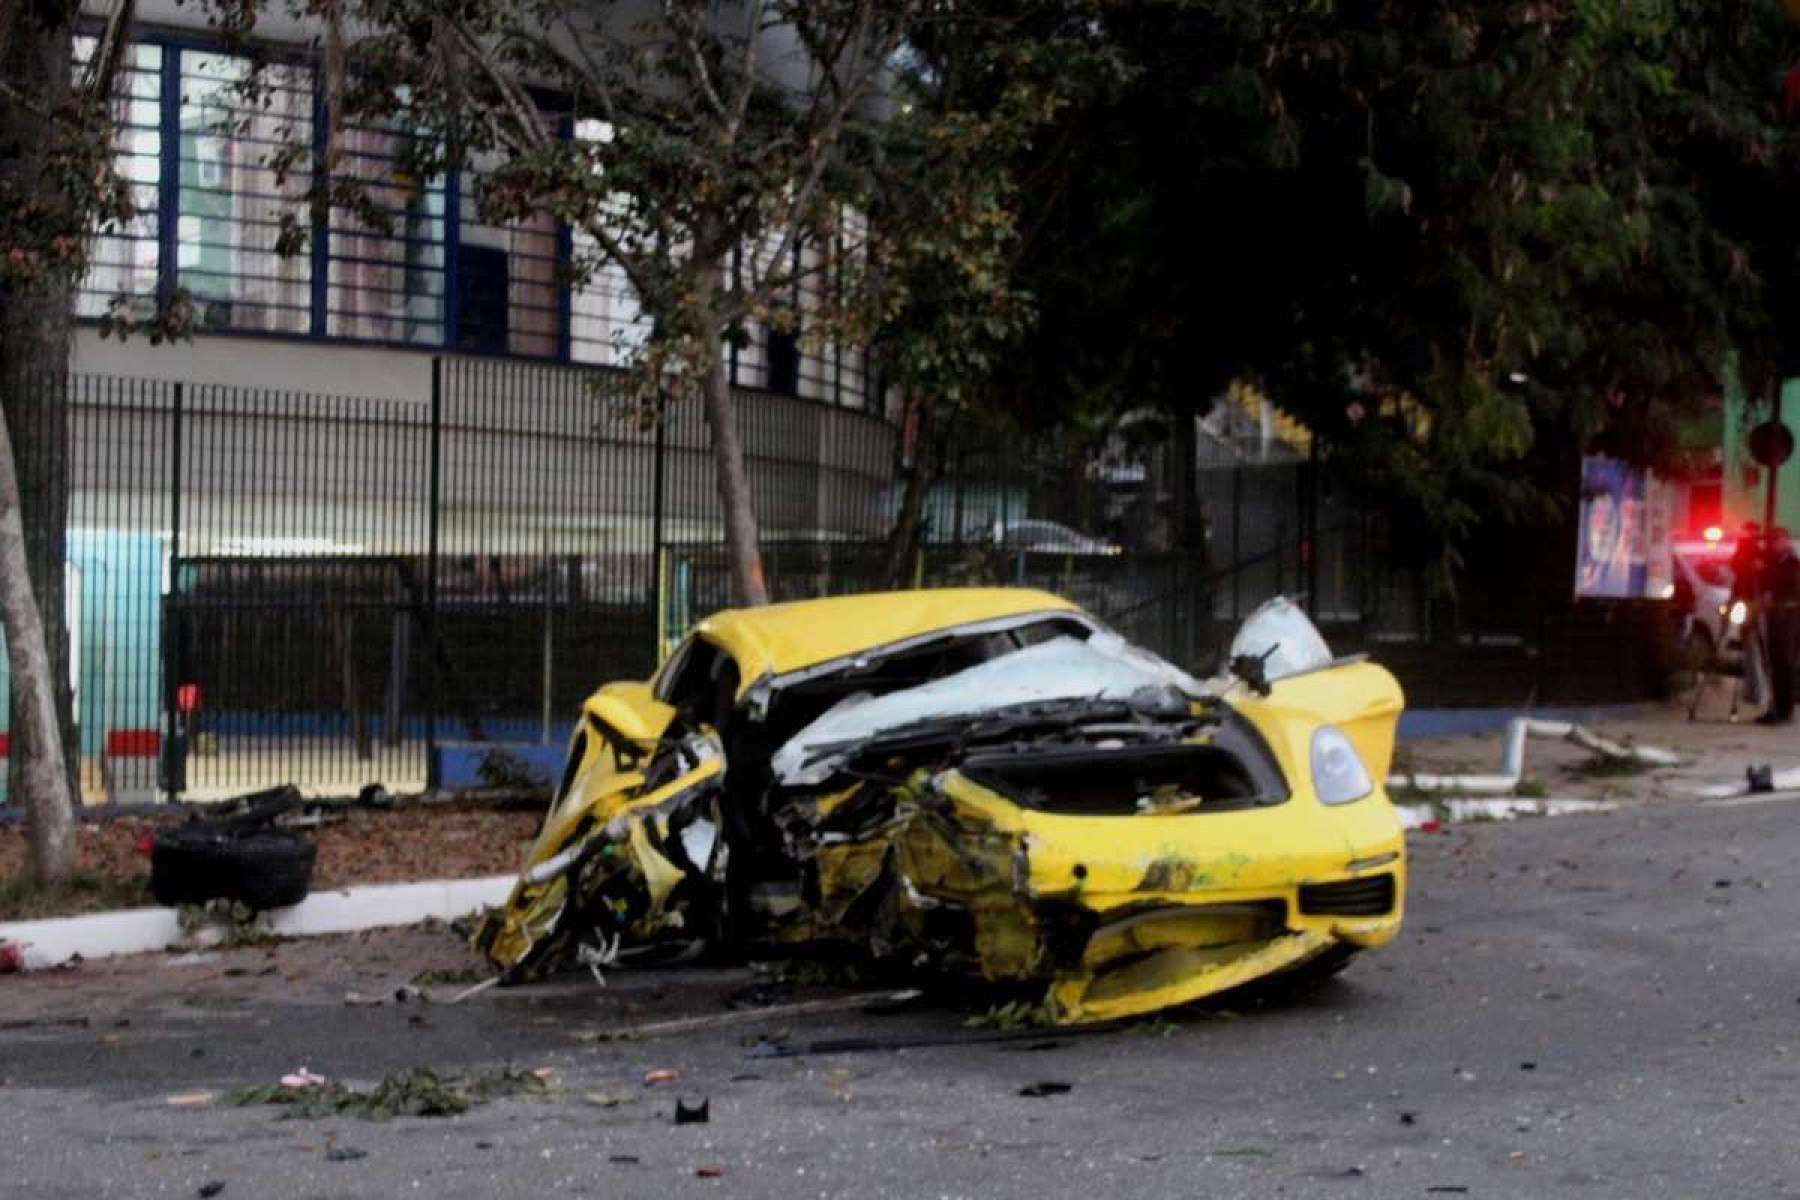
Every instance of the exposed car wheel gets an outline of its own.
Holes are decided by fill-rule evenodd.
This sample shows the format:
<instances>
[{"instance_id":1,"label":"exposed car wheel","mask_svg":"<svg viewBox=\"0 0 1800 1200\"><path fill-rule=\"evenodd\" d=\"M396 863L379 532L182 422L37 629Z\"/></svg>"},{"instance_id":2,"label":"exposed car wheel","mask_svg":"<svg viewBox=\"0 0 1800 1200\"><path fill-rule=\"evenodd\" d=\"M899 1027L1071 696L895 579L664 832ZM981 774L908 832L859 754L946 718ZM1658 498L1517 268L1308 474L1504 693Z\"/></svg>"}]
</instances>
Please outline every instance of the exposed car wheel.
<instances>
[{"instance_id":1,"label":"exposed car wheel","mask_svg":"<svg viewBox=\"0 0 1800 1200\"><path fill-rule=\"evenodd\" d=\"M309 891L316 859L316 846L308 837L291 830L270 828L232 829L201 823L169 829L158 835L151 846L151 888L157 902L165 905L200 904L216 899L237 901L256 911L292 905L303 899Z\"/></svg>"}]
</instances>

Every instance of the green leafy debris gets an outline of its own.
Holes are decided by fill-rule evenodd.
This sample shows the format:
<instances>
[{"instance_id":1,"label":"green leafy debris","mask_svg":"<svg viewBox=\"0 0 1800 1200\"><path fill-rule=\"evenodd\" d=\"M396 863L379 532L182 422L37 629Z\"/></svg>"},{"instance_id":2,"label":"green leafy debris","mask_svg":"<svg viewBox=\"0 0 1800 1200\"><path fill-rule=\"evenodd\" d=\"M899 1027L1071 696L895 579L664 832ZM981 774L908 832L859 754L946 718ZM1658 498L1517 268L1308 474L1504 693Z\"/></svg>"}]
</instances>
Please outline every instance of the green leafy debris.
<instances>
[{"instance_id":1,"label":"green leafy debris","mask_svg":"<svg viewBox=\"0 0 1800 1200\"><path fill-rule=\"evenodd\" d=\"M543 1098L556 1094L556 1084L544 1074L508 1069L465 1078L440 1076L429 1068L418 1067L389 1075L367 1090L340 1082L297 1088L278 1084L239 1088L227 1094L227 1102L238 1106L281 1105L284 1118L319 1119L341 1116L382 1122L397 1117L455 1117L482 1103L515 1096Z\"/></svg>"},{"instance_id":2,"label":"green leafy debris","mask_svg":"<svg viewBox=\"0 0 1800 1200\"><path fill-rule=\"evenodd\" d=\"M1030 1001L1016 1000L991 1007L984 1013L972 1015L964 1021L964 1026L971 1029L1012 1030L1035 1028L1054 1024L1054 1018L1045 1001Z\"/></svg>"}]
</instances>

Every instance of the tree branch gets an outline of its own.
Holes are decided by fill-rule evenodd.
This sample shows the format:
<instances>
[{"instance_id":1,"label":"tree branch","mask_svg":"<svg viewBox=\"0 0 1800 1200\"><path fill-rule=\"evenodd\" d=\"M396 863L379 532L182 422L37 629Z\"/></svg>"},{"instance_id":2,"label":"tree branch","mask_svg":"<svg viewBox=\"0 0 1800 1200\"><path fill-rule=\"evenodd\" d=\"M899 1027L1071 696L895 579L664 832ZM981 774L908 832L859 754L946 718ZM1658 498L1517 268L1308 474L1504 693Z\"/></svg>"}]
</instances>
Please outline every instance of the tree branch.
<instances>
[{"instance_id":1,"label":"tree branch","mask_svg":"<svg viewBox=\"0 0 1800 1200\"><path fill-rule=\"evenodd\" d=\"M692 10L684 10L683 15L676 17L671 4L671 24L688 56L697 89L710 107L721 119L729 122L729 113L713 83L700 36L702 22L694 17Z\"/></svg>"},{"instance_id":2,"label":"tree branch","mask_svg":"<svg viewBox=\"0 0 1800 1200\"><path fill-rule=\"evenodd\" d=\"M433 19L440 36L447 33L470 62L481 70L493 87L517 128L518 137L510 140L534 150L541 150L553 140L554 135L544 127L541 114L517 81L497 64L488 50L461 21L440 15Z\"/></svg>"},{"instance_id":3,"label":"tree branch","mask_svg":"<svg viewBox=\"0 0 1800 1200\"><path fill-rule=\"evenodd\" d=\"M764 0L752 0L744 51L739 77L739 90L727 127L727 136L734 143L747 117L749 105L755 89L755 74L758 58L758 49L763 32L763 10Z\"/></svg>"},{"instance_id":4,"label":"tree branch","mask_svg":"<svg viewBox=\"0 0 1800 1200\"><path fill-rule=\"evenodd\" d=\"M838 89L838 101L825 119L824 128L816 132L809 141L813 157L805 179L786 208L787 219L781 222L783 235L770 261L778 264L791 254L805 222L805 215L822 180L850 110L861 97L863 89L885 66L897 45L889 38L880 48L880 53L869 53L864 60L875 65L863 73L861 86L843 86ZM871 5L866 2L859 6L854 28L856 44L861 45L865 38L871 17ZM834 68L826 67L834 82L838 74ZM819 111L816 103L812 113Z\"/></svg>"}]
</instances>

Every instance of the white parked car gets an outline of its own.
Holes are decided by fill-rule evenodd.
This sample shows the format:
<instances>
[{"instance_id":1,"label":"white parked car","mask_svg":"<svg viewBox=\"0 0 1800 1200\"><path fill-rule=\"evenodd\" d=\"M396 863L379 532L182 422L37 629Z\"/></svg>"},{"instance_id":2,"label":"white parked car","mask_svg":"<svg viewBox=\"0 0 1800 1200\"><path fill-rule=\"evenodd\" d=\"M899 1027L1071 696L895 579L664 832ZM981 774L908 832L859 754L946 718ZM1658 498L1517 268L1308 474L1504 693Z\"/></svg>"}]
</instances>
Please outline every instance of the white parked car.
<instances>
[{"instance_id":1,"label":"white parked car","mask_svg":"<svg viewBox=\"0 0 1800 1200\"><path fill-rule=\"evenodd\" d=\"M1742 662L1742 628L1746 613L1740 604L1734 613L1730 602L1733 579L1730 548L1705 541L1675 542L1673 549L1674 599L1682 644L1694 661L1736 665Z\"/></svg>"},{"instance_id":2,"label":"white parked car","mask_svg":"<svg viewBox=\"0 0 1800 1200\"><path fill-rule=\"evenodd\" d=\"M1035 519L1015 519L1003 523L996 520L992 529L994 545L1007 550L1076 555L1118 555L1121 551L1119 546L1107 540L1090 536L1054 521Z\"/></svg>"}]
</instances>

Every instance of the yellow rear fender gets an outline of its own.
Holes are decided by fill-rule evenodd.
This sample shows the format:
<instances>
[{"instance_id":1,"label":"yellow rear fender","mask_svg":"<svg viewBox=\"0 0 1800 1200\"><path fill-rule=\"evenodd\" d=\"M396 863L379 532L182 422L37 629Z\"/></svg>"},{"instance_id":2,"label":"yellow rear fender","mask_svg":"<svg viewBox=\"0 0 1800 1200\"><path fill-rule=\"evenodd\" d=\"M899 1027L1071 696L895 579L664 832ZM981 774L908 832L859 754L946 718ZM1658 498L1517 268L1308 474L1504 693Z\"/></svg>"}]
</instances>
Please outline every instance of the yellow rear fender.
<instances>
[{"instance_id":1,"label":"yellow rear fender","mask_svg":"<svg viewBox=\"0 0 1800 1200\"><path fill-rule=\"evenodd\" d=\"M1371 662L1359 661L1276 680L1268 697L1234 693L1230 703L1256 727L1277 757L1286 776L1298 787L1310 778L1310 750L1313 731L1321 724L1337 725L1348 737L1377 786L1388 776L1393 756L1397 722L1405 703L1399 683L1385 668Z\"/></svg>"}]
</instances>

